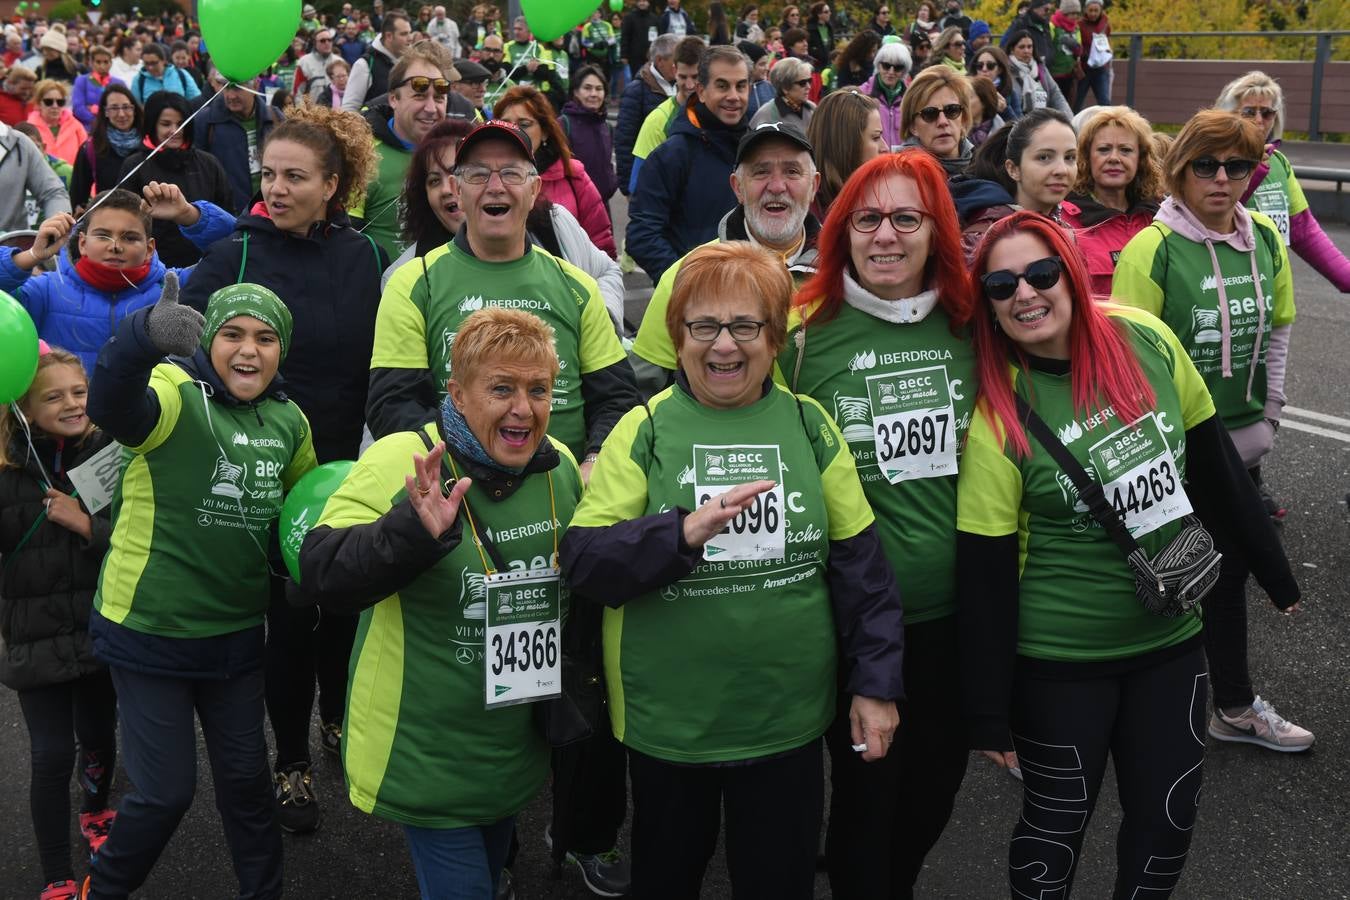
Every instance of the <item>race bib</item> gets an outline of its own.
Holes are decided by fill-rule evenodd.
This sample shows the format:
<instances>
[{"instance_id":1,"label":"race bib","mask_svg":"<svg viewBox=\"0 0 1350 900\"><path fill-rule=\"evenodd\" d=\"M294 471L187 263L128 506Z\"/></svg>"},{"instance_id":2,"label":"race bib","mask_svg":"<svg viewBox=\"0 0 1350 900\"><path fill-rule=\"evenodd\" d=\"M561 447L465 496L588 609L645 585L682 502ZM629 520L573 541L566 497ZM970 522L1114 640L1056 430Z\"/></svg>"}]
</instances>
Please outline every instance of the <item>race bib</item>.
<instances>
[{"instance_id":1,"label":"race bib","mask_svg":"<svg viewBox=\"0 0 1350 900\"><path fill-rule=\"evenodd\" d=\"M656 41L659 35L658 30L656 26L650 26L648 30L647 37L649 43Z\"/></svg>"},{"instance_id":2,"label":"race bib","mask_svg":"<svg viewBox=\"0 0 1350 900\"><path fill-rule=\"evenodd\" d=\"M928 368L870 376L866 380L872 414L873 434L878 468L892 484L914 479L940 477L957 474L955 415L945 365Z\"/></svg>"},{"instance_id":3,"label":"race bib","mask_svg":"<svg viewBox=\"0 0 1350 900\"><path fill-rule=\"evenodd\" d=\"M554 567L488 575L485 579L485 623L484 636L485 708L490 709L554 698L561 695L561 586L559 568Z\"/></svg>"},{"instance_id":4,"label":"race bib","mask_svg":"<svg viewBox=\"0 0 1350 900\"><path fill-rule=\"evenodd\" d=\"M758 495L749 508L738 514L723 531L709 540L703 547L704 558L711 561L755 560L782 560L785 556L785 540L784 493L779 445L738 445L712 446L695 444L693 472L696 508L739 485L760 480L776 481L773 488Z\"/></svg>"},{"instance_id":5,"label":"race bib","mask_svg":"<svg viewBox=\"0 0 1350 900\"><path fill-rule=\"evenodd\" d=\"M1104 489L1105 495L1136 540L1169 523L1192 513L1192 508L1181 481L1181 476L1156 414L1150 413L1130 425L1120 428L1089 449L1089 461Z\"/></svg>"},{"instance_id":6,"label":"race bib","mask_svg":"<svg viewBox=\"0 0 1350 900\"><path fill-rule=\"evenodd\" d=\"M111 502L121 476L123 447L115 441L95 454L79 466L69 470L68 475L86 509L91 515L97 513Z\"/></svg>"},{"instance_id":7,"label":"race bib","mask_svg":"<svg viewBox=\"0 0 1350 900\"><path fill-rule=\"evenodd\" d=\"M1270 218L1276 226L1286 246L1290 246L1290 216L1287 196L1282 188L1278 185L1263 185L1253 195L1258 210Z\"/></svg>"}]
</instances>

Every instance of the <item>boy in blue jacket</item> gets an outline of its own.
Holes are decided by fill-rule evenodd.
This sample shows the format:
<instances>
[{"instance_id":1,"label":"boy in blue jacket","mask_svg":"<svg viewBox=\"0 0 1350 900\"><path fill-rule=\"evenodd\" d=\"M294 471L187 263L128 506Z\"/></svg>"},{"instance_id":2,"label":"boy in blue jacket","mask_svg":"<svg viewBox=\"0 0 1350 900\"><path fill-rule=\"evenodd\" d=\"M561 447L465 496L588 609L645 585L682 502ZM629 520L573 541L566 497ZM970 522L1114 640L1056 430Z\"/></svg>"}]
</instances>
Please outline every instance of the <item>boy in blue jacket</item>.
<instances>
[{"instance_id":1,"label":"boy in blue jacket","mask_svg":"<svg viewBox=\"0 0 1350 900\"><path fill-rule=\"evenodd\" d=\"M76 220L68 213L58 213L42 223L31 249L22 251L0 247L0 290L13 295L31 315L40 338L77 354L87 371L93 371L100 347L115 334L120 321L134 311L154 304L159 296L167 269L157 257L151 232L153 218L177 222L182 233L202 249L233 232L234 216L207 201L188 203L177 185L152 182L144 189L144 199L129 191L116 188L94 199L98 205L76 230ZM57 272L31 276L32 269L59 253ZM189 279L191 269L178 269L180 282ZM66 245L73 234L77 235L76 252Z\"/></svg>"}]
</instances>

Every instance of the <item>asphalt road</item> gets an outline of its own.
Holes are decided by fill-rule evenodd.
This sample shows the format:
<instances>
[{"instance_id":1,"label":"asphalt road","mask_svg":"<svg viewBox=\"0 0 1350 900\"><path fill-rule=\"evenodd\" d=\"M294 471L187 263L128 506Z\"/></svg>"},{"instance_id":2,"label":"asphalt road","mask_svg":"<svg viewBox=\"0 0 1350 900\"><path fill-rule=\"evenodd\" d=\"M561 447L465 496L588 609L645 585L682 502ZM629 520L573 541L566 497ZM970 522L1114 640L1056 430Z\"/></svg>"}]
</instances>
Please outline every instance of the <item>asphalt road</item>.
<instances>
[{"instance_id":1,"label":"asphalt road","mask_svg":"<svg viewBox=\"0 0 1350 900\"><path fill-rule=\"evenodd\" d=\"M1298 321L1293 332L1288 418L1265 470L1274 493L1290 508L1283 538L1304 590L1304 612L1293 620L1279 616L1254 590L1250 598L1250 664L1259 694L1318 735L1317 748L1303 755L1278 754L1247 746L1210 743L1200 817L1185 874L1175 896L1183 898L1350 898L1350 779L1344 761L1350 757L1350 612L1346 608L1350 547L1346 501L1350 478L1350 302L1295 258ZM287 894L317 898L416 897L417 888L403 838L396 828L358 812L346 802L339 769L326 758L315 769L325 819L318 834L285 837ZM1006 847L1020 807L1020 785L973 757L950 826L930 857L918 888L922 897L993 898L1006 896ZM200 785L195 802L139 898L229 898L236 889L214 804L205 755L199 746ZM42 882L27 807L28 739L13 692L0 691L0 848L0 900L37 896ZM546 793L523 813L519 827L523 845L516 871L520 899L589 897L573 874L551 881L542 839L550 805ZM1109 897L1113 871L1113 836L1120 817L1110 773L1083 851L1076 887L1079 897ZM720 858L709 871L704 898L731 896ZM644 278L630 275L631 316L641 316ZM1350 249L1350 226L1328 228L1337 245ZM831 896L822 874L816 896Z\"/></svg>"}]
</instances>

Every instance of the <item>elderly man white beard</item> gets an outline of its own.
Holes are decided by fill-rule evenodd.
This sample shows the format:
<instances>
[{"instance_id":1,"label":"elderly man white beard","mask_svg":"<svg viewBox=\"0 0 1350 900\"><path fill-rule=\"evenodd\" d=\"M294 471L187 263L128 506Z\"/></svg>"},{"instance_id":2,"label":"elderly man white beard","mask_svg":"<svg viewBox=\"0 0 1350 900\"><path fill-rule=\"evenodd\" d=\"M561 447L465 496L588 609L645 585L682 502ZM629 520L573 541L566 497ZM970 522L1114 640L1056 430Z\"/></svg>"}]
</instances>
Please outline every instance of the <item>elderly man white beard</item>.
<instances>
[{"instance_id":1,"label":"elderly man white beard","mask_svg":"<svg viewBox=\"0 0 1350 900\"><path fill-rule=\"evenodd\" d=\"M745 207L745 219L748 232L759 243L776 250L788 250L795 246L803 235L803 226L809 210L810 197L794 197L791 191L771 192L766 190L755 205Z\"/></svg>"},{"instance_id":2,"label":"elderly man white beard","mask_svg":"<svg viewBox=\"0 0 1350 900\"><path fill-rule=\"evenodd\" d=\"M765 135L746 153L732 175L732 187L743 207L747 232L757 242L780 253L787 253L798 247L804 238L804 226L819 180L811 155L798 144L795 138L780 136L781 132L772 136Z\"/></svg>"}]
</instances>

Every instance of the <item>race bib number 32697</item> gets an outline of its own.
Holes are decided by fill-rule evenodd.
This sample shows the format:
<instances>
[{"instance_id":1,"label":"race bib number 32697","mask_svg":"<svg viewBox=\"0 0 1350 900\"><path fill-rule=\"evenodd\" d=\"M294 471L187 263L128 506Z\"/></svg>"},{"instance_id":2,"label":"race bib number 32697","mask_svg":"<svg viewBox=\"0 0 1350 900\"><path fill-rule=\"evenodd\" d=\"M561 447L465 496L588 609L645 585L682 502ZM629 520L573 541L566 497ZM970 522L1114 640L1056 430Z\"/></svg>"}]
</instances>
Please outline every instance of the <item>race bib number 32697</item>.
<instances>
[{"instance_id":1,"label":"race bib number 32697","mask_svg":"<svg viewBox=\"0 0 1350 900\"><path fill-rule=\"evenodd\" d=\"M871 409L877 466L891 484L908 480L957 475L957 461L955 431L955 413L945 366L868 376L866 381Z\"/></svg>"},{"instance_id":2,"label":"race bib number 32697","mask_svg":"<svg viewBox=\"0 0 1350 900\"><path fill-rule=\"evenodd\" d=\"M695 444L693 469L696 508L739 485L760 480L774 480L775 487L756 496L749 508L737 515L722 532L714 536L704 545L704 559L719 561L750 560L777 560L785 557L784 487L782 483L780 450L778 445L730 445L712 446Z\"/></svg>"}]
</instances>

